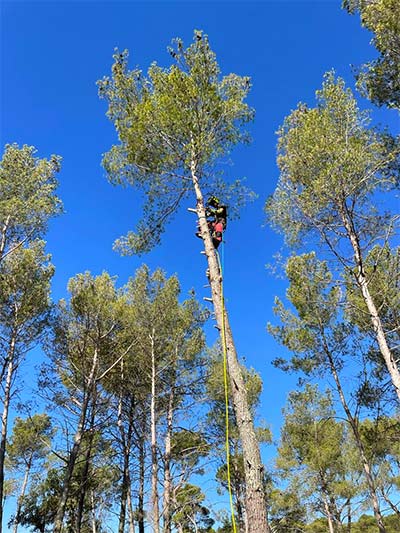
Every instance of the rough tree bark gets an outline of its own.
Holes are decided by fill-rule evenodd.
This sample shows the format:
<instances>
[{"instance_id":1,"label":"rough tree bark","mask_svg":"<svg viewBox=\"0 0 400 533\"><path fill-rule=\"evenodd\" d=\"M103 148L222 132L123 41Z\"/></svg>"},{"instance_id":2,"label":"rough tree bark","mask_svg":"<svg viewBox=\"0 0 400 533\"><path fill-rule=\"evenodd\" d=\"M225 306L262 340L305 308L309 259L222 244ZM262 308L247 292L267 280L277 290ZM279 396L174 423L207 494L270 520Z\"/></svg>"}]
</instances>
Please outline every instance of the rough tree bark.
<instances>
[{"instance_id":1,"label":"rough tree bark","mask_svg":"<svg viewBox=\"0 0 400 533\"><path fill-rule=\"evenodd\" d=\"M193 158L191 166L191 175L197 202L196 207L200 231L204 244L209 267L211 291L217 325L221 333L224 326L227 351L227 362L235 415L243 450L246 492L245 510L248 523L249 533L269 533L270 531L267 520L267 513L263 483L263 468L258 441L255 432L251 413L248 405L247 394L235 347L227 313L223 312L222 301L222 280L216 255L207 223L203 195L199 183L196 160Z\"/></svg>"}]
</instances>

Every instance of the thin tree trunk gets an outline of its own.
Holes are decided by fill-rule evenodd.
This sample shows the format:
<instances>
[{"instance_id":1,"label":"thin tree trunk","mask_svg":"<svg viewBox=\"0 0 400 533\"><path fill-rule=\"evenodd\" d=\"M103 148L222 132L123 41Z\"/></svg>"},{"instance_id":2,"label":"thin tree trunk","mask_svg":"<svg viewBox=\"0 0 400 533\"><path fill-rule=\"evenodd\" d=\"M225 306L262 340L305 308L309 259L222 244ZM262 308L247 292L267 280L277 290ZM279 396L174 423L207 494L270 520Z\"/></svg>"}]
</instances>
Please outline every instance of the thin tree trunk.
<instances>
[{"instance_id":1,"label":"thin tree trunk","mask_svg":"<svg viewBox=\"0 0 400 533\"><path fill-rule=\"evenodd\" d=\"M365 303L369 312L371 321L379 347L381 353L389 373L398 398L400 401L400 372L395 359L388 345L382 323L374 301L370 293L367 280L365 274L361 249L357 234L352 219L348 212L346 204L341 211L342 221L347 233L353 249L355 265L358 271L354 273L358 286L359 286Z\"/></svg>"},{"instance_id":2,"label":"thin tree trunk","mask_svg":"<svg viewBox=\"0 0 400 533\"><path fill-rule=\"evenodd\" d=\"M89 438L85 455L83 472L82 474L80 486L80 493L77 513L76 522L76 533L80 533L81 529L83 516L84 512L85 498L87 490L89 474L90 463L92 452L93 440L94 434L95 410L95 406L93 405L92 409L90 424L90 428L91 432ZM93 400L93 404L96 403Z\"/></svg>"},{"instance_id":3,"label":"thin tree trunk","mask_svg":"<svg viewBox=\"0 0 400 533\"><path fill-rule=\"evenodd\" d=\"M168 401L167 420L167 424L165 440L164 474L164 487L163 516L163 529L164 533L171 533L171 518L172 514L171 509L172 484L171 473L171 444L173 424L173 419L175 395L176 365L177 348L175 351L175 357L172 363L173 367L172 370L173 374L171 387Z\"/></svg>"},{"instance_id":4,"label":"thin tree trunk","mask_svg":"<svg viewBox=\"0 0 400 533\"><path fill-rule=\"evenodd\" d=\"M331 511L329 506L326 494L325 493L323 499L325 511L327 517L329 530L329 533L335 533Z\"/></svg>"},{"instance_id":5,"label":"thin tree trunk","mask_svg":"<svg viewBox=\"0 0 400 533\"><path fill-rule=\"evenodd\" d=\"M97 349L95 349L93 359L91 371L87 383L87 388L83 402L80 415L77 429L74 438L74 443L68 459L60 501L54 523L54 528L53 533L61 533L63 526L65 511L70 489L71 481L76 461L78 457L84 432L89 403L95 384L95 373L97 368L98 356Z\"/></svg>"},{"instance_id":6,"label":"thin tree trunk","mask_svg":"<svg viewBox=\"0 0 400 533\"><path fill-rule=\"evenodd\" d=\"M133 412L135 404L134 396L131 396L128 417L128 430L126 436L125 434L122 417L123 412L122 409L122 400L123 392L121 389L118 405L118 424L123 452L123 470L121 490L121 495L119 519L118 533L124 533L126 520L126 514L127 502L131 484L130 479L130 461L131 445L133 425ZM121 362L121 384L124 385L124 378L123 359Z\"/></svg>"},{"instance_id":7,"label":"thin tree trunk","mask_svg":"<svg viewBox=\"0 0 400 533\"><path fill-rule=\"evenodd\" d=\"M145 474L145 449L144 426L143 431L139 441L139 476L138 499L138 529L139 533L145 533L144 520L145 516L144 509L144 496ZM142 425L145 426L145 424Z\"/></svg>"},{"instance_id":8,"label":"thin tree trunk","mask_svg":"<svg viewBox=\"0 0 400 533\"><path fill-rule=\"evenodd\" d=\"M120 507L119 520L118 533L124 533L125 529L126 515L128 496L130 488L129 463L129 452L124 445L123 456L123 471L121 491L121 500Z\"/></svg>"},{"instance_id":9,"label":"thin tree trunk","mask_svg":"<svg viewBox=\"0 0 400 533\"><path fill-rule=\"evenodd\" d=\"M91 491L92 510L92 533L97 533L97 528L95 510L95 500L93 491Z\"/></svg>"},{"instance_id":10,"label":"thin tree trunk","mask_svg":"<svg viewBox=\"0 0 400 533\"><path fill-rule=\"evenodd\" d=\"M343 391L338 373L333 359L325 338L323 333L324 350L328 358L330 369L335 381L340 400L353 433L362 464L364 473L367 483L375 517L379 531L382 533L386 532L383 522L383 518L380 509L379 500L376 491L375 483L371 474L371 468L368 460L365 451L358 428L357 422L353 416L348 405Z\"/></svg>"},{"instance_id":11,"label":"thin tree trunk","mask_svg":"<svg viewBox=\"0 0 400 533\"><path fill-rule=\"evenodd\" d=\"M400 517L400 512L398 507L394 504L393 503L383 489L382 487L381 492L383 498L390 507L395 514L396 514L399 519Z\"/></svg>"},{"instance_id":12,"label":"thin tree trunk","mask_svg":"<svg viewBox=\"0 0 400 533\"><path fill-rule=\"evenodd\" d=\"M7 230L11 219L10 215L8 215L4 223L1 231L0 246L0 262L3 258L4 252L6 244L7 236Z\"/></svg>"},{"instance_id":13,"label":"thin tree trunk","mask_svg":"<svg viewBox=\"0 0 400 533\"><path fill-rule=\"evenodd\" d=\"M26 466L24 477L21 489L20 494L17 501L17 505L13 530L13 533L17 533L18 529L19 521L18 523L20 512L21 512L22 502L23 497L24 497L32 464L32 455L31 455Z\"/></svg>"},{"instance_id":14,"label":"thin tree trunk","mask_svg":"<svg viewBox=\"0 0 400 533\"><path fill-rule=\"evenodd\" d=\"M15 368L14 367L15 346L16 340L14 333L11 338L9 351L8 354L8 360L4 394L3 408L1 430L0 453L0 533L2 532L3 507L4 501L4 469L7 434L7 430L8 418L11 395L12 380Z\"/></svg>"},{"instance_id":15,"label":"thin tree trunk","mask_svg":"<svg viewBox=\"0 0 400 533\"><path fill-rule=\"evenodd\" d=\"M129 533L135 533L134 514L132 503L131 492L131 486L129 486L129 489L127 495L128 514L129 520Z\"/></svg>"},{"instance_id":16,"label":"thin tree trunk","mask_svg":"<svg viewBox=\"0 0 400 533\"><path fill-rule=\"evenodd\" d=\"M245 509L250 533L269 533L263 479L264 468L261 459L259 444L255 433L254 426L248 403L246 390L235 347L226 309L222 302L222 280L217 258L207 224L203 197L198 180L196 163L193 159L191 167L192 179L196 195L199 226L204 245L208 263L213 304L218 327L221 332L225 331L228 369L231 387L235 417L242 445L244 462L246 493Z\"/></svg>"},{"instance_id":17,"label":"thin tree trunk","mask_svg":"<svg viewBox=\"0 0 400 533\"><path fill-rule=\"evenodd\" d=\"M350 500L347 506L347 529L348 533L351 533L352 520L351 507L351 503Z\"/></svg>"},{"instance_id":18,"label":"thin tree trunk","mask_svg":"<svg viewBox=\"0 0 400 533\"><path fill-rule=\"evenodd\" d=\"M151 405L150 409L151 425L151 453L152 469L151 482L152 489L151 493L152 505L153 533L160 533L159 495L158 492L158 469L157 446L157 435L156 402L156 367L154 343L154 330L152 335L150 335L151 345Z\"/></svg>"}]
</instances>

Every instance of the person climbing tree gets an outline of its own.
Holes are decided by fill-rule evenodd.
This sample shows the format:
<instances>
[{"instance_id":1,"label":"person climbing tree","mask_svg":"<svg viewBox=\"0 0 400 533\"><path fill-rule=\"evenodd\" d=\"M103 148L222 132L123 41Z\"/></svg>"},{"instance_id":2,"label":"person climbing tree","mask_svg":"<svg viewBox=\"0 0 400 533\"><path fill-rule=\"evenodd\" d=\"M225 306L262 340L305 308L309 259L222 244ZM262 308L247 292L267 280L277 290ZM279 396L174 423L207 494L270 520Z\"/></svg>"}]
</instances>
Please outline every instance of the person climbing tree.
<instances>
[{"instance_id":1,"label":"person climbing tree","mask_svg":"<svg viewBox=\"0 0 400 533\"><path fill-rule=\"evenodd\" d=\"M211 225L212 231L211 235L212 237L212 241L215 249L218 249L219 246L222 241L222 239L224 228L223 219L218 218L214 221L213 221Z\"/></svg>"},{"instance_id":2,"label":"person climbing tree","mask_svg":"<svg viewBox=\"0 0 400 533\"><path fill-rule=\"evenodd\" d=\"M231 74L221 78L219 67L206 35L196 30L193 42L186 50L181 39L176 39L169 51L175 62L170 68L163 68L155 63L151 64L146 77L140 70L128 71L128 51L115 53L111 76L98 81L100 96L108 101L108 117L115 123L119 141L104 157L103 163L111 183L137 186L145 193L144 218L139 222L136 233L132 232L116 241L115 246L122 254L145 253L159 243L166 224L181 205L182 200L195 196L197 216L209 267L212 298L217 325L224 337L234 412L242 447L245 469L246 501L245 510L249 533L269 533L263 480L264 474L257 437L254 429L252 412L249 406L243 377L223 300L222 283L217 257L207 223L204 195L211 193L226 198L235 197L235 209L242 203L248 193L238 181L228 184L221 179L221 173L215 171L219 160L228 154L234 145L250 140L243 126L253 118L255 112L244 102L251 86L249 78Z\"/></svg>"},{"instance_id":3,"label":"person climbing tree","mask_svg":"<svg viewBox=\"0 0 400 533\"><path fill-rule=\"evenodd\" d=\"M212 237L212 242L216 250L222 241L223 233L225 229L227 224L227 206L220 203L219 199L214 196L212 196L207 202L205 211L209 230ZM199 222L198 224L198 230L195 235L200 238L202 238L202 234L199 230Z\"/></svg>"}]
</instances>

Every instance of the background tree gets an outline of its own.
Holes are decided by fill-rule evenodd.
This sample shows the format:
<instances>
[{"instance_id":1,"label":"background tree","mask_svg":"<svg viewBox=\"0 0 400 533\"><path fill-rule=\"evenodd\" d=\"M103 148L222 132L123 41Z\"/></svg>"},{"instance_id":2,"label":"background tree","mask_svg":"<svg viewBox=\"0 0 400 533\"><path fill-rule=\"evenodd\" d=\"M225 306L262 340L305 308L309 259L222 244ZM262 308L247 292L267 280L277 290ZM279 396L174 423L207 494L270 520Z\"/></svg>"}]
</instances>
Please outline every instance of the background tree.
<instances>
[{"instance_id":1,"label":"background tree","mask_svg":"<svg viewBox=\"0 0 400 533\"><path fill-rule=\"evenodd\" d=\"M185 457L195 458L196 453L201 456L200 448L204 449L204 445L186 442L178 455L176 448L177 435L194 434L195 427L187 421L202 387L201 369L204 364L200 355L204 346L204 335L201 328L208 314L203 311L193 296L180 304L178 298L181 289L176 275L167 279L160 269L151 274L148 268L144 266L137 273L135 278L130 280L124 290L129 307L129 313L125 327L134 334L137 346L135 351L136 373L138 369L147 388L144 399L143 410L147 410L151 436L152 492L153 526L155 530L160 527L162 517L164 531L170 532L173 509L173 495L176 490L174 477L178 477L180 486L187 481L198 461L185 461ZM188 424L188 429L176 433L184 412L183 423ZM163 470L163 495L161 508L160 485L162 468ZM126 360L125 372L129 372L129 366L133 361Z\"/></svg>"},{"instance_id":2,"label":"background tree","mask_svg":"<svg viewBox=\"0 0 400 533\"><path fill-rule=\"evenodd\" d=\"M343 5L351 14L358 12L360 15L362 26L373 33L372 43L379 53L378 58L363 65L357 75L358 85L364 95L377 105L385 105L400 109L400 6L396 0L344 0Z\"/></svg>"},{"instance_id":3,"label":"background tree","mask_svg":"<svg viewBox=\"0 0 400 533\"><path fill-rule=\"evenodd\" d=\"M115 280L105 273L95 278L88 273L78 275L70 280L68 287L71 294L70 302L61 301L57 318L54 324L54 337L51 349L51 353L54 376L47 376L47 385L58 377L60 388L55 398L59 406L70 412L70 418L67 422L73 438L73 442L65 458L66 465L63 471L62 492L53 531L61 531L78 457L84 457L84 466L80 483L81 493L77 508L75 530L80 531L84 509L84 505L97 434L101 426L101 415L104 409L101 383L116 364L124 358L134 344L123 345L119 336L125 305L123 296L119 295L115 287Z\"/></svg>"},{"instance_id":4,"label":"background tree","mask_svg":"<svg viewBox=\"0 0 400 533\"><path fill-rule=\"evenodd\" d=\"M245 459L246 505L250 533L259 533L268 531L263 488L263 469L258 444L246 395L244 382L227 316L222 300L222 281L217 258L206 221L204 195L210 193L219 195L227 200L230 192L235 194L235 206L240 205L240 187L226 187L223 182L215 179L215 165L236 143L249 140L242 126L252 118L253 112L244 101L250 87L249 79L232 74L221 79L220 70L206 36L196 31L193 44L185 49L179 38L170 52L176 63L169 68L163 68L153 63L145 77L140 70L127 71L127 52L116 53L111 77L98 82L100 95L108 100L108 116L115 124L120 142L104 157L104 165L112 183L133 185L142 190L147 197L143 220L139 222L137 233L131 232L115 244L124 253L143 253L159 242L166 223L176 211L184 198L195 198L200 233L204 243L209 268L211 289L217 323L220 331L225 331L232 395Z\"/></svg>"},{"instance_id":5,"label":"background tree","mask_svg":"<svg viewBox=\"0 0 400 533\"><path fill-rule=\"evenodd\" d=\"M287 488L285 490L277 485L270 491L270 504L269 513L271 528L275 533L303 533L306 527L307 509L304 501L301 501L301 490L294 491ZM327 523L325 525L324 533L327 529Z\"/></svg>"},{"instance_id":6,"label":"background tree","mask_svg":"<svg viewBox=\"0 0 400 533\"><path fill-rule=\"evenodd\" d=\"M21 511L21 506L28 484L29 479L32 469L36 469L43 465L43 461L49 453L51 445L51 439L54 433L49 416L46 414L34 414L33 416L25 420L18 417L14 420L13 432L7 446L7 456L9 468L13 471L23 471L23 478L18 498L15 516L14 520L13 533L17 533L18 527L18 521Z\"/></svg>"},{"instance_id":7,"label":"background tree","mask_svg":"<svg viewBox=\"0 0 400 533\"><path fill-rule=\"evenodd\" d=\"M293 353L290 360L278 359L274 363L287 371L301 371L305 376L321 378L328 371L333 378L336 391L353 436L359 459L368 488L370 498L378 526L384 530L383 522L375 480L372 471L372 466L366 453L359 426L361 406L367 404L367 392L376 390L375 394L382 394L372 387L371 371L365 359L364 336L358 333L354 323L343 320L343 309L346 304L343 300L341 288L334 279L325 261L319 261L313 252L291 257L287 262L286 271L290 284L286 294L297 313L296 315L276 298L275 313L281 318L282 326L269 326L270 332ZM343 383L343 369L350 358L358 362L362 369L352 380L357 380L357 387L353 394L356 401L354 407Z\"/></svg>"},{"instance_id":8,"label":"background tree","mask_svg":"<svg viewBox=\"0 0 400 533\"><path fill-rule=\"evenodd\" d=\"M277 188L267 203L266 209L272 223L283 231L289 244L299 244L306 235L315 236L351 277L355 287L361 294L369 314L376 341L397 395L400 400L400 376L399 369L382 322L381 313L373 296L374 277L368 276L365 267L365 259L370 249L377 243L386 244L392 232L394 220L388 213L380 213L377 208L376 197L378 193L388 192L396 185L399 169L398 160L399 148L395 140L372 129L367 128L368 119L366 113L360 111L350 90L346 89L343 81L331 72L326 75L322 90L317 91L318 105L312 109L302 104L286 118L284 124L279 131L278 152L278 164L281 172Z\"/></svg>"},{"instance_id":9,"label":"background tree","mask_svg":"<svg viewBox=\"0 0 400 533\"><path fill-rule=\"evenodd\" d=\"M1 423L0 458L0 532L3 508L4 465L10 405L12 398L18 387L17 380L18 370L27 353L39 340L48 324L50 308L50 282L54 272L54 268L44 250L44 242L37 241L28 248L20 247L3 259L0 269L0 344L2 349L0 383L3 391L2 404L3 409Z\"/></svg>"},{"instance_id":10,"label":"background tree","mask_svg":"<svg viewBox=\"0 0 400 533\"><path fill-rule=\"evenodd\" d=\"M284 410L285 417L281 435L281 443L278 450L277 466L283 476L295 490L302 494L301 500L308 502L309 511L323 514L327 518L329 532L334 533L342 531L342 512L346 507L349 496L349 488L346 479L346 465L343 459L343 451L346 437L343 424L335 421L335 414L332 407L332 401L328 391L323 395L318 392L317 388L308 385L304 390L290 393L288 401L288 408Z\"/></svg>"},{"instance_id":11,"label":"background tree","mask_svg":"<svg viewBox=\"0 0 400 533\"><path fill-rule=\"evenodd\" d=\"M199 487L191 484L185 484L176 492L176 500L177 510L173 519L175 525L179 533L210 533L213 531L212 526L214 521L210 516L209 509L203 505L205 496Z\"/></svg>"},{"instance_id":12,"label":"background tree","mask_svg":"<svg viewBox=\"0 0 400 533\"><path fill-rule=\"evenodd\" d=\"M45 232L49 218L61 212L62 206L60 199L54 194L57 186L55 175L60 169L61 157L53 155L49 160L35 157L36 150L34 147L25 145L21 148L16 144L7 144L0 165L0 262L8 255L19 247L42 237Z\"/></svg>"}]
</instances>

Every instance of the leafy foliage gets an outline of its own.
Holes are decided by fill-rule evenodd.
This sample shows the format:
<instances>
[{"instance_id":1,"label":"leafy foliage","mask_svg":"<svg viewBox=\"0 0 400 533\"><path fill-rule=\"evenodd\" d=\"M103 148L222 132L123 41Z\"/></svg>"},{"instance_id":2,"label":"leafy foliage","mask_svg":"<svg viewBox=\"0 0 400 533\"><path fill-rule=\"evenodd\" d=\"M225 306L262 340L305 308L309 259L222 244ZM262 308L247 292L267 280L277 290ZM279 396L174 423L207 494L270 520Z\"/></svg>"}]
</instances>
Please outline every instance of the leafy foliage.
<instances>
[{"instance_id":1,"label":"leafy foliage","mask_svg":"<svg viewBox=\"0 0 400 533\"><path fill-rule=\"evenodd\" d=\"M2 229L1 233L0 260L12 251L15 247L42 237L46 229L48 219L52 216L59 214L62 209L61 200L54 194L58 183L54 175L60 170L61 158L54 155L48 160L39 158L35 156L36 151L34 147L25 145L21 148L16 144L7 144L5 148L4 154L0 164L0 221Z\"/></svg>"},{"instance_id":2,"label":"leafy foliage","mask_svg":"<svg viewBox=\"0 0 400 533\"><path fill-rule=\"evenodd\" d=\"M400 7L397 0L344 0L343 5L351 14L358 12L360 15L362 26L373 33L372 43L376 48L379 54L378 58L367 63L359 71L357 77L358 86L369 99L376 104L400 109L400 68L399 64L400 50Z\"/></svg>"},{"instance_id":3,"label":"leafy foliage","mask_svg":"<svg viewBox=\"0 0 400 533\"><path fill-rule=\"evenodd\" d=\"M169 51L175 63L166 69L154 63L149 68L146 76L139 70L128 71L128 51L115 52L111 75L98 82L100 96L108 101L108 116L115 124L120 144L114 146L105 156L103 162L110 181L115 184L132 185L142 190L146 197L143 219L139 222L136 233L130 232L115 243L116 247L123 253L143 253L158 244L165 225L177 209L184 198L192 192L191 173L192 163L196 160L196 173L205 189L219 196L235 196L235 205L239 205L246 195L246 190L236 181L233 190L226 189L222 179L214 179L216 161L229 153L231 147L240 142L248 142L249 138L241 126L253 119L253 112L244 101L250 88L249 78L231 74L221 78L219 67L206 35L199 31L195 31L193 43L185 49L181 39L176 39Z\"/></svg>"}]
</instances>

